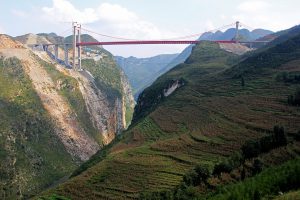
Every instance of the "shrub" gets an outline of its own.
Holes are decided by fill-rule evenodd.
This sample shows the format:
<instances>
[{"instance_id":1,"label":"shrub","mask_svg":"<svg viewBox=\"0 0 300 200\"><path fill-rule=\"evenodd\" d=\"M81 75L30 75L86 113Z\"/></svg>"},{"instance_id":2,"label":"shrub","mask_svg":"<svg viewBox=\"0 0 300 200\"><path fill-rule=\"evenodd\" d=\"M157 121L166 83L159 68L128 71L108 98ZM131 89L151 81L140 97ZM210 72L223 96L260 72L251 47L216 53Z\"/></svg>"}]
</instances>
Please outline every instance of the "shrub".
<instances>
[{"instance_id":1,"label":"shrub","mask_svg":"<svg viewBox=\"0 0 300 200\"><path fill-rule=\"evenodd\" d=\"M274 129L274 140L275 146L282 146L287 145L287 138L285 134L284 128L283 127L275 126Z\"/></svg>"},{"instance_id":2,"label":"shrub","mask_svg":"<svg viewBox=\"0 0 300 200\"><path fill-rule=\"evenodd\" d=\"M254 141L253 140L246 142L242 147L242 151L245 158L247 159L255 157L259 155L261 151L260 143L258 141Z\"/></svg>"},{"instance_id":3,"label":"shrub","mask_svg":"<svg viewBox=\"0 0 300 200\"><path fill-rule=\"evenodd\" d=\"M298 88L295 93L294 95L289 95L287 101L288 104L294 106L300 106L300 88Z\"/></svg>"},{"instance_id":4,"label":"shrub","mask_svg":"<svg viewBox=\"0 0 300 200\"><path fill-rule=\"evenodd\" d=\"M220 163L216 165L215 166L213 172L214 175L219 175L223 172L227 173L231 172L233 168L232 169L232 165L231 167L228 162L223 162L221 163Z\"/></svg>"},{"instance_id":5,"label":"shrub","mask_svg":"<svg viewBox=\"0 0 300 200\"><path fill-rule=\"evenodd\" d=\"M191 170L185 174L183 178L183 182L187 185L194 185L196 181L198 175L197 174L195 170L193 170L195 169Z\"/></svg>"},{"instance_id":6,"label":"shrub","mask_svg":"<svg viewBox=\"0 0 300 200\"><path fill-rule=\"evenodd\" d=\"M206 166L198 165L195 167L195 171L197 174L197 176L195 184L198 185L202 182L206 183L208 178L210 177L210 173L209 169Z\"/></svg>"}]
</instances>

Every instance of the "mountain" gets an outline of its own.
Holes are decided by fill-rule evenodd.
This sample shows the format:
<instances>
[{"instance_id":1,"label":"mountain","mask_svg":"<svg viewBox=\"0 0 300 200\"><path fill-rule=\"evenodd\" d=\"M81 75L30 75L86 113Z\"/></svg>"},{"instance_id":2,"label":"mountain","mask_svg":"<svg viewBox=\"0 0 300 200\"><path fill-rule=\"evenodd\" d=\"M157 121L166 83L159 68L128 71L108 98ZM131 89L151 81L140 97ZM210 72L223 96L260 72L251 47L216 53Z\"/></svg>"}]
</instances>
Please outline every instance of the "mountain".
<instances>
[{"instance_id":1,"label":"mountain","mask_svg":"<svg viewBox=\"0 0 300 200\"><path fill-rule=\"evenodd\" d=\"M239 32L240 37L239 38L240 40L247 41L254 41L267 36L273 33L273 32L268 30L262 29L256 29L252 31L250 31L246 29L241 29ZM218 40L232 40L235 36L235 29L231 28L233 29L229 29L224 32L220 31L214 32L216 33L208 32L207 32L201 35L198 39L199 40L207 40L211 41ZM192 51L192 49L194 45L190 45L186 48L176 57L164 68L164 72L166 72L176 66L184 62L190 55ZM242 50L240 54L244 53L245 49L243 50ZM274 39L277 37L272 37L270 38ZM270 41L272 39L268 38L270 39L266 41ZM256 46L259 47L261 46Z\"/></svg>"},{"instance_id":2,"label":"mountain","mask_svg":"<svg viewBox=\"0 0 300 200\"><path fill-rule=\"evenodd\" d=\"M42 190L65 179L81 164L108 144L130 124L133 111L134 101L127 78L114 61L112 55L104 50L98 50L99 59L95 60L84 54L82 62L84 71L80 72L68 69L52 60L47 53L36 48L31 49L29 44L50 43L51 35L39 34L40 35L28 34L14 38L4 35L0 35L0 72L0 114L1 118L0 127L0 156L1 160L0 167L0 199L28 199ZM63 56L63 52L59 48L59 56Z\"/></svg>"},{"instance_id":3,"label":"mountain","mask_svg":"<svg viewBox=\"0 0 300 200\"><path fill-rule=\"evenodd\" d=\"M165 55L159 55L154 57L148 58L137 58L133 57L125 58L118 56L115 57L115 59L118 64L125 72L128 77L133 88L134 94L136 99L141 92L147 87L153 83L158 77L171 69L177 65L184 62L188 58L191 53L193 45L189 45L184 51L179 54ZM225 32L218 31L214 33L210 32L206 32L200 36L199 40L232 40L235 36L235 29L227 29ZM241 29L239 32L240 40L247 41L253 41L257 39L273 33L273 32L268 30L262 29L256 29L252 31L245 29Z\"/></svg>"},{"instance_id":4,"label":"mountain","mask_svg":"<svg viewBox=\"0 0 300 200\"><path fill-rule=\"evenodd\" d=\"M300 189L300 167L300 131L299 88L300 31L298 35L290 37L286 34L286 40L275 45L268 46L262 51L257 51L241 56L229 52L212 42L204 42L194 46L191 54L185 62L178 65L160 77L140 94L136 105L132 124L126 132L115 139L111 144L95 155L74 172L72 178L59 186L48 190L38 196L43 198L98 199L245 199L280 198L278 194Z\"/></svg>"},{"instance_id":5,"label":"mountain","mask_svg":"<svg viewBox=\"0 0 300 200\"><path fill-rule=\"evenodd\" d=\"M147 58L142 58L130 57L126 58L119 56L115 56L115 59L118 64L124 71L130 81L131 86L132 86L135 97L137 98L140 92L142 92L145 88L153 83L157 77L158 77L167 71L168 71L167 65L171 62L170 61L174 59L178 54L165 54Z\"/></svg>"},{"instance_id":6,"label":"mountain","mask_svg":"<svg viewBox=\"0 0 300 200\"><path fill-rule=\"evenodd\" d=\"M201 35L199 39L200 40L232 40L235 36L236 30L237 29L231 28L229 29L228 29L224 32L220 31L214 32L216 33L208 32L207 32ZM273 33L273 32L268 30L262 29L255 29L251 31L250 31L247 29L240 29L239 32L239 40L246 41L252 41L257 40L257 39Z\"/></svg>"}]
</instances>

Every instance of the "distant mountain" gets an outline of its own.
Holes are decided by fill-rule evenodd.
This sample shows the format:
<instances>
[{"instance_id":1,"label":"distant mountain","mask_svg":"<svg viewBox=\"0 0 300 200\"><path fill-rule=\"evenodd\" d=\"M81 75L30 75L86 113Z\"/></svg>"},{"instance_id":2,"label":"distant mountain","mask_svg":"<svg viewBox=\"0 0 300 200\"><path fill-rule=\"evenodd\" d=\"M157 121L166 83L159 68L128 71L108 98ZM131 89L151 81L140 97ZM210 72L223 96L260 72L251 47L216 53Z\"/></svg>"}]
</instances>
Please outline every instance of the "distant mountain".
<instances>
[{"instance_id":1,"label":"distant mountain","mask_svg":"<svg viewBox=\"0 0 300 200\"><path fill-rule=\"evenodd\" d=\"M115 56L115 59L119 66L123 69L129 80L134 92L134 97L135 95L136 99L140 92L142 92L145 88L153 83L157 77L158 77L169 70L168 64L174 59L176 58L178 54L162 54L164 55L160 55L152 57L146 58L142 58L130 57L126 58L119 56Z\"/></svg>"},{"instance_id":2,"label":"distant mountain","mask_svg":"<svg viewBox=\"0 0 300 200\"><path fill-rule=\"evenodd\" d=\"M230 28L224 32L218 31L214 33L210 32L205 33L200 36L199 40L212 40L210 41L219 40L232 40L235 36L236 31L234 28ZM273 33L273 32L268 30L262 29L256 29L252 31L250 31L247 29L243 29L239 30L239 40L248 41L253 41L257 39Z\"/></svg>"},{"instance_id":3,"label":"distant mountain","mask_svg":"<svg viewBox=\"0 0 300 200\"><path fill-rule=\"evenodd\" d=\"M82 34L81 37L81 41L84 42L97 42L99 41L90 35L88 34ZM66 37L65 36L64 41L66 43L72 43L73 41L73 35L71 35ZM103 51L103 49L101 45L97 45L99 46L93 46L87 47L90 49Z\"/></svg>"},{"instance_id":4,"label":"distant mountain","mask_svg":"<svg viewBox=\"0 0 300 200\"><path fill-rule=\"evenodd\" d=\"M218 40L231 40L234 38L235 34L235 30L236 29L232 28L227 30L224 32L220 31L214 32L216 33L211 32L207 32L201 35L198 40L207 40L211 41ZM256 29L252 31L250 31L246 29L243 29L239 30L239 39L245 41L253 41L271 34L273 34L273 32L269 30L261 29ZM167 65L166 69L171 69L179 64L184 62L190 55L192 51L192 49L194 45L190 45L182 51L178 56Z\"/></svg>"},{"instance_id":5,"label":"distant mountain","mask_svg":"<svg viewBox=\"0 0 300 200\"><path fill-rule=\"evenodd\" d=\"M64 37L60 36L59 36L55 33L40 33L36 35L41 36L46 38L46 39L52 43L63 43L64 39Z\"/></svg>"},{"instance_id":6,"label":"distant mountain","mask_svg":"<svg viewBox=\"0 0 300 200\"><path fill-rule=\"evenodd\" d=\"M192 51L194 45L190 45L179 54L165 55L159 55L154 57L148 58L137 58L133 57L125 58L117 56L115 58L120 67L124 70L129 79L134 91L135 98L148 86L152 84L157 78L177 65L184 62L190 55ZM224 32L218 31L214 33L208 32L202 34L198 40L208 40L212 41L217 40L232 40L235 36L235 29L231 28ZM262 29L256 29L252 31L245 29L241 29L239 32L239 39L245 41L253 41L257 39L273 33L273 32L268 30Z\"/></svg>"}]
</instances>

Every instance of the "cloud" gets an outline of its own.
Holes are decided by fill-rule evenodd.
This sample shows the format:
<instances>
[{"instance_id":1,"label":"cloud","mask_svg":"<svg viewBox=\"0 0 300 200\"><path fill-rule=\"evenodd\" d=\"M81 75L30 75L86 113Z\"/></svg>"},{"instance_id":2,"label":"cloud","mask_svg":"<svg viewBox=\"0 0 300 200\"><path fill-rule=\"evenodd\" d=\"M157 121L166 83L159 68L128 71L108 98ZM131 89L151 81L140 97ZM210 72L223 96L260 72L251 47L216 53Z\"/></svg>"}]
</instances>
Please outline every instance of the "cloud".
<instances>
[{"instance_id":1,"label":"cloud","mask_svg":"<svg viewBox=\"0 0 300 200\"><path fill-rule=\"evenodd\" d=\"M207 31L212 30L216 28L212 21L211 20L207 20L205 23L206 32Z\"/></svg>"},{"instance_id":2,"label":"cloud","mask_svg":"<svg viewBox=\"0 0 300 200\"><path fill-rule=\"evenodd\" d=\"M29 16L26 12L14 9L12 9L11 12L12 14L18 17L25 18L27 18Z\"/></svg>"},{"instance_id":3,"label":"cloud","mask_svg":"<svg viewBox=\"0 0 300 200\"><path fill-rule=\"evenodd\" d=\"M53 7L43 7L42 10L44 13L44 19L48 19L48 21L57 22L67 22L76 21L82 23L92 23L98 20L98 17L94 9L90 8L87 8L81 11L75 8L69 1L63 0L52 0L53 5L51 6Z\"/></svg>"},{"instance_id":4,"label":"cloud","mask_svg":"<svg viewBox=\"0 0 300 200\"><path fill-rule=\"evenodd\" d=\"M256 0L252 1L245 1L236 6L236 10L231 17L233 20L237 20L250 26L254 28L262 28L269 29L275 31L284 29L289 28L293 26L297 23L296 19L300 19L299 18L298 12L292 11L290 7L282 6L286 4L277 3L273 3L269 0ZM284 15L279 14L284 12ZM248 26L243 28L249 28Z\"/></svg>"},{"instance_id":5,"label":"cloud","mask_svg":"<svg viewBox=\"0 0 300 200\"><path fill-rule=\"evenodd\" d=\"M159 29L157 26L150 22L142 19L136 14L121 6L117 4L102 3L98 7L94 8L87 8L80 10L74 7L69 1L65 0L52 0L53 4L51 7L43 7L42 10L44 13L44 18L50 22L67 22L76 21L80 23L89 24L86 26L96 27L97 29L101 28L106 33L118 35L122 35L124 37L134 38L149 39L157 39L161 38L179 36L176 33L164 30Z\"/></svg>"},{"instance_id":6,"label":"cloud","mask_svg":"<svg viewBox=\"0 0 300 200\"><path fill-rule=\"evenodd\" d=\"M238 10L242 11L243 12L255 12L262 11L266 9L271 5L265 1L247 1L245 2L244 2L238 5Z\"/></svg>"},{"instance_id":7,"label":"cloud","mask_svg":"<svg viewBox=\"0 0 300 200\"><path fill-rule=\"evenodd\" d=\"M125 38L145 40L170 38L187 35L188 30L181 30L172 32L159 27L151 22L143 19L135 13L117 4L103 3L93 8L77 9L72 3L67 0L52 0L52 5L49 7L42 7L44 20L48 23L55 23L76 21L83 24L84 28L100 33ZM176 45L168 46L163 46L143 46L143 52L136 47L130 47L130 51L121 47L107 47L116 53L128 56L133 53L137 56L146 56L156 54L168 52L179 52L185 47L181 45ZM95 37L99 40L104 41L115 40L113 39L99 36L83 31L83 33L88 33ZM207 26L212 27L212 23L208 23Z\"/></svg>"}]
</instances>

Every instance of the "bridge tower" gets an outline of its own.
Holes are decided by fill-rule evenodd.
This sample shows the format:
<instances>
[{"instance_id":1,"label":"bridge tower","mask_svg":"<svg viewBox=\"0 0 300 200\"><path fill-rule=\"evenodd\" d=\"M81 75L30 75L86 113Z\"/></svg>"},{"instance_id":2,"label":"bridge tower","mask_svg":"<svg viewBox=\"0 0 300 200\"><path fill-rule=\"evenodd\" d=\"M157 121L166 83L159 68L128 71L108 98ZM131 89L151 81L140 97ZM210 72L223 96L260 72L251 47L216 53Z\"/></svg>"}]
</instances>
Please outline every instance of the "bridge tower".
<instances>
[{"instance_id":1,"label":"bridge tower","mask_svg":"<svg viewBox=\"0 0 300 200\"><path fill-rule=\"evenodd\" d=\"M76 61L75 63L76 59L76 42L77 26L77 22L73 22L72 24L73 34L73 69L76 70Z\"/></svg>"},{"instance_id":2,"label":"bridge tower","mask_svg":"<svg viewBox=\"0 0 300 200\"><path fill-rule=\"evenodd\" d=\"M77 23L78 22L73 22L72 26L73 32L73 69L76 70L80 71L82 70L81 63L81 46L76 47L78 46L76 44L81 42L81 24ZM76 52L77 51L78 64L76 67Z\"/></svg>"},{"instance_id":3,"label":"bridge tower","mask_svg":"<svg viewBox=\"0 0 300 200\"><path fill-rule=\"evenodd\" d=\"M79 46L77 47L78 51L78 70L81 71L82 71L81 62L81 46ZM77 32L78 30L77 34L78 32L77 37L77 42L80 43L81 41L81 24L78 24L77 29L78 27Z\"/></svg>"},{"instance_id":4,"label":"bridge tower","mask_svg":"<svg viewBox=\"0 0 300 200\"><path fill-rule=\"evenodd\" d=\"M236 30L234 39L237 44L238 42L239 32L239 28L240 22L238 21L236 21Z\"/></svg>"}]
</instances>

